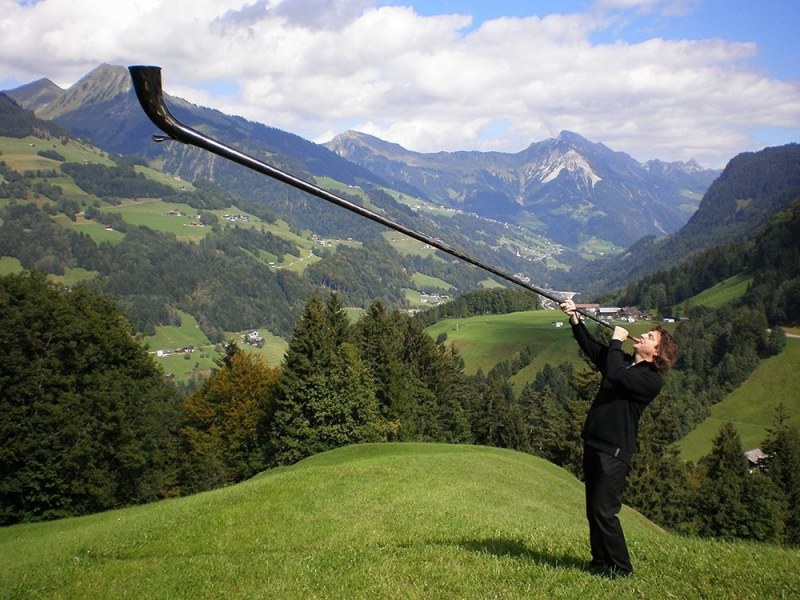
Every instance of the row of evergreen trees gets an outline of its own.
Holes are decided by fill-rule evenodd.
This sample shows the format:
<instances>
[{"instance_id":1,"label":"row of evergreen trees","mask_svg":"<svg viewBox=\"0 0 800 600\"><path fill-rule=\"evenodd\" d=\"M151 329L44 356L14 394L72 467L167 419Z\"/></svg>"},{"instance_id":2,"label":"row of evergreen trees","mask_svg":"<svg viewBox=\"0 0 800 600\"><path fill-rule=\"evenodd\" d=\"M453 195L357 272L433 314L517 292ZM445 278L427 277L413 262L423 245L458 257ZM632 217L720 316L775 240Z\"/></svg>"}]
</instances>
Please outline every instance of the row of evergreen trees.
<instances>
[{"instance_id":1,"label":"row of evergreen trees","mask_svg":"<svg viewBox=\"0 0 800 600\"><path fill-rule=\"evenodd\" d=\"M500 363L490 372L466 376L458 353L427 335L420 321L376 303L354 324L347 318L337 294L308 300L280 368L232 345L210 378L193 391L184 391L167 381L144 347L130 335L130 326L115 303L84 286L68 290L48 282L42 275L23 275L0 277L0 343L11 350L0 366L0 434L6 442L0 454L0 522L9 523L87 513L168 496L182 495L241 481L268 467L290 464L315 453L353 443L393 440L485 444L535 453L580 475L581 424L598 382L597 372L565 364L547 367L516 396L508 380L530 357ZM731 374L733 356L764 356L778 350L767 342L764 330L746 329L731 336L735 323L715 329L710 323L724 323L731 315L714 311L698 312L691 328L680 326L675 334L687 351L663 392L642 420L641 444L625 501L668 528L707 535L800 543L797 517L800 499L800 432L781 414L763 447L771 455L763 470L750 475L736 432L727 426L720 433L711 455L695 466L680 461L675 443L703 414L703 409L727 388L720 382Z\"/></svg>"}]
</instances>

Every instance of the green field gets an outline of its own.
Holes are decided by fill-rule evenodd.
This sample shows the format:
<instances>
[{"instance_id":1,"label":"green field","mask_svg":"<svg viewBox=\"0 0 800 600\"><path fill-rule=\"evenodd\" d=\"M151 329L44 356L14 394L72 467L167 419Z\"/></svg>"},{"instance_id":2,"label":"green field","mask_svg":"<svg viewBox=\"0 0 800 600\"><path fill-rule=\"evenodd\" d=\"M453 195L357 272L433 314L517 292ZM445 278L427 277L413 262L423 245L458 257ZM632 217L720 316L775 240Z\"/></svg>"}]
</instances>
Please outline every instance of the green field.
<instances>
[{"instance_id":1,"label":"green field","mask_svg":"<svg viewBox=\"0 0 800 600\"><path fill-rule=\"evenodd\" d=\"M142 337L155 361L167 373L173 374L178 381L187 381L193 376L206 377L217 365L216 361L222 357L222 351L209 341L198 325L194 317L184 312L179 312L181 319L181 325L158 327L155 336ZM185 353L157 356L158 351L169 350L173 351L193 345L195 351Z\"/></svg>"},{"instance_id":2,"label":"green field","mask_svg":"<svg viewBox=\"0 0 800 600\"><path fill-rule=\"evenodd\" d=\"M261 348L243 343L244 336L246 332L238 332L227 335L228 339L235 341L241 349L258 354L264 358L269 365L274 367L278 366L282 363L284 355L288 346L288 342L282 338L273 334L269 330L263 329L258 329L259 334L264 340L264 346Z\"/></svg>"},{"instance_id":3,"label":"green field","mask_svg":"<svg viewBox=\"0 0 800 600\"><path fill-rule=\"evenodd\" d=\"M168 203L158 199L143 199L135 201L127 201L117 206L104 208L102 212L118 213L126 223L136 226L145 226L157 231L174 234L179 240L196 242L202 239L211 229L203 227L193 227L192 223L197 221L197 210L185 204ZM170 211L180 211L180 216L169 216ZM215 213L223 211L207 211Z\"/></svg>"},{"instance_id":4,"label":"green field","mask_svg":"<svg viewBox=\"0 0 800 600\"><path fill-rule=\"evenodd\" d=\"M730 302L739 298L745 294L753 276L745 274L739 274L722 281L688 300L680 304L676 308L677 315L683 313L687 307L700 305L712 308L719 308Z\"/></svg>"},{"instance_id":5,"label":"green field","mask_svg":"<svg viewBox=\"0 0 800 600\"><path fill-rule=\"evenodd\" d=\"M442 333L447 334L448 342L458 349L465 363L465 372L472 375L481 369L486 373L499 362L513 358L528 345L536 358L533 364L519 373L512 382L516 384L532 378L548 362L554 365L566 361L583 364L577 352L577 347L564 314L559 311L536 310L499 315L478 316L461 319L445 319L431 326L427 330L434 339ZM651 328L653 323L641 322L625 326L634 336ZM627 352L632 350L626 346Z\"/></svg>"},{"instance_id":6,"label":"green field","mask_svg":"<svg viewBox=\"0 0 800 600\"><path fill-rule=\"evenodd\" d=\"M0 137L0 149L2 149L2 158L11 168L21 173L27 170L59 170L61 162L40 156L36 152L46 150L55 151L64 156L67 162L76 162L81 163L85 161L103 164L109 166L115 164L108 158L108 154L74 140L70 140L67 144L62 144L60 140L54 138L47 140L30 136L23 138Z\"/></svg>"},{"instance_id":7,"label":"green field","mask_svg":"<svg viewBox=\"0 0 800 600\"><path fill-rule=\"evenodd\" d=\"M434 256L436 249L415 239L393 231L384 232L383 236L389 244L393 247L395 251L402 255L411 255L425 257Z\"/></svg>"},{"instance_id":8,"label":"green field","mask_svg":"<svg viewBox=\"0 0 800 600\"><path fill-rule=\"evenodd\" d=\"M117 243L124 239L124 233L111 229L106 229L104 225L96 221L85 219L82 214L78 214L74 222L61 213L52 217L53 221L68 229L87 234L97 245L104 242Z\"/></svg>"},{"instance_id":9,"label":"green field","mask_svg":"<svg viewBox=\"0 0 800 600\"><path fill-rule=\"evenodd\" d=\"M166 372L174 374L177 380L186 381L195 376L206 377L215 367L224 354L221 345L212 344L199 327L194 317L187 313L180 311L181 325L158 327L155 335L143 338L155 360ZM226 340L236 342L240 349L259 354L273 367L281 364L288 342L265 329L258 329L265 342L264 346L260 348L243 343L244 332L229 332L226 336ZM156 356L159 350L175 350L193 345L195 351L188 353L180 353L164 356Z\"/></svg>"},{"instance_id":10,"label":"green field","mask_svg":"<svg viewBox=\"0 0 800 600\"><path fill-rule=\"evenodd\" d=\"M553 311L530 311L501 315L492 315L444 320L428 328L429 333L434 339L442 333L447 334L447 343L455 346L464 358L466 374L475 374L480 367L486 374L499 361L514 359L525 346L530 346L534 356L533 361L510 379L515 393L519 394L526 383L532 381L545 364L556 365L565 361L572 362L577 368L585 368L585 363L567 325L557 329L553 323L566 321L561 313ZM679 442L683 459L696 461L710 451L713 439L724 422L729 421L736 426L745 449L755 448L764 440L774 420L776 407L783 402L795 423L800 423L800 375L797 370L800 359L800 339L788 338L786 349L780 355L765 360L744 384L711 409L711 416ZM640 322L633 324L621 324L635 336L654 326L649 322ZM632 351L627 342L624 349Z\"/></svg>"},{"instance_id":11,"label":"green field","mask_svg":"<svg viewBox=\"0 0 800 600\"><path fill-rule=\"evenodd\" d=\"M412 275L412 280L417 287L426 290L434 289L444 291L448 291L454 289L454 286L441 279L418 272Z\"/></svg>"},{"instance_id":12,"label":"green field","mask_svg":"<svg viewBox=\"0 0 800 600\"><path fill-rule=\"evenodd\" d=\"M23 267L18 259L13 257L0 256L0 276L2 276L15 273L19 273L24 271Z\"/></svg>"},{"instance_id":13,"label":"green field","mask_svg":"<svg viewBox=\"0 0 800 600\"><path fill-rule=\"evenodd\" d=\"M773 425L777 406L783 402L793 422L800 425L800 375L796 367L800 364L800 339L789 338L785 349L780 355L764 360L748 380L723 400L711 408L711 415L680 442L681 454L684 459L696 461L710 451L714 437L725 422L732 422L739 433L745 450L756 448L766 438L768 429Z\"/></svg>"},{"instance_id":14,"label":"green field","mask_svg":"<svg viewBox=\"0 0 800 600\"><path fill-rule=\"evenodd\" d=\"M711 541L666 533L626 506L621 514L636 573L626 580L608 580L589 573L583 567L589 556L581 483L566 471L531 455L493 448L436 444L374 444L348 447L311 457L293 466L265 472L248 481L211 492L86 517L0 528L0 589L4 598L84 599L88 598L297 599L512 600L710 598L730 599L797 598L800 594L800 551L755 543Z\"/></svg>"}]
</instances>

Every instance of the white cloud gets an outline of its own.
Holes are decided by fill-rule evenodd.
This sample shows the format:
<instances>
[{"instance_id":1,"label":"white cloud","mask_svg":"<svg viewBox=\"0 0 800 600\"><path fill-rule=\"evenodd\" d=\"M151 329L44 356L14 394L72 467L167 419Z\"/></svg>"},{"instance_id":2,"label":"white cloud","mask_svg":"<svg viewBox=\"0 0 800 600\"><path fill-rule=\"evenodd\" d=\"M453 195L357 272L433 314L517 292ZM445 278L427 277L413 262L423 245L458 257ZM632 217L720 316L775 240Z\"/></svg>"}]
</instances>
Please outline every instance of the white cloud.
<instances>
[{"instance_id":1,"label":"white cloud","mask_svg":"<svg viewBox=\"0 0 800 600\"><path fill-rule=\"evenodd\" d=\"M800 130L800 85L776 80L746 68L758 51L756 45L715 39L673 41L655 38L636 43L592 43L593 36L620 24L620 11L648 10L663 14L686 9L692 2L673 0L601 0L587 13L487 20L474 30L469 15L421 16L408 6L377 6L369 0L287 0L279 1L213 0L133 0L123 3L92 0L44 0L31 6L0 0L0 65L3 75L24 82L45 76L67 86L99 64L161 64L166 92L320 141L346 129L358 129L420 151L471 149L516 151L566 128L644 160L654 158L673 160L695 158L718 167L741 150L755 149L749 131L760 128ZM211 95L212 83L226 84L223 96Z\"/></svg>"}]
</instances>

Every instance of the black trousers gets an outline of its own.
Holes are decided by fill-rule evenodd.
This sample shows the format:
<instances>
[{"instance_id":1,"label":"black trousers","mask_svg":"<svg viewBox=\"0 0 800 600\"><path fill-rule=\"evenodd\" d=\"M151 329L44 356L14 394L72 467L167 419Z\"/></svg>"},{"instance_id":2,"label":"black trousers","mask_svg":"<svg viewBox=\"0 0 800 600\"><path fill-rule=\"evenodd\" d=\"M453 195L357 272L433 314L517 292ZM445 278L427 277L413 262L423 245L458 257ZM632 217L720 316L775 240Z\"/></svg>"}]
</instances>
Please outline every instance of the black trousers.
<instances>
[{"instance_id":1,"label":"black trousers","mask_svg":"<svg viewBox=\"0 0 800 600\"><path fill-rule=\"evenodd\" d=\"M632 567L622 527L617 516L621 509L624 490L629 467L625 462L584 444L583 468L586 496L586 513L589 526L592 561L596 565L624 573L632 573Z\"/></svg>"}]
</instances>

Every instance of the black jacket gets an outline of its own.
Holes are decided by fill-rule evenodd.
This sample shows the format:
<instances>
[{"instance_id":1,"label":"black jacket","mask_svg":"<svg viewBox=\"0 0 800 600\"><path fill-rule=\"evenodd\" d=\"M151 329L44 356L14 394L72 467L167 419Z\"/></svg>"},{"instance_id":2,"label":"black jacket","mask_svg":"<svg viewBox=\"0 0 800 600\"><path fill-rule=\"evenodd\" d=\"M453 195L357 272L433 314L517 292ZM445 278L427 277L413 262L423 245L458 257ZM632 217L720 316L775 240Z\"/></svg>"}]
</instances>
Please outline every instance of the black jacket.
<instances>
[{"instance_id":1,"label":"black jacket","mask_svg":"<svg viewBox=\"0 0 800 600\"><path fill-rule=\"evenodd\" d=\"M587 415L582 434L585 444L616 457L629 464L635 451L639 420L644 409L660 393L663 383L662 376L651 362L641 361L634 366L632 355L623 352L620 341L612 340L608 346L599 342L590 334L583 322L572 326L573 334L582 350L603 375L600 387Z\"/></svg>"}]
</instances>

